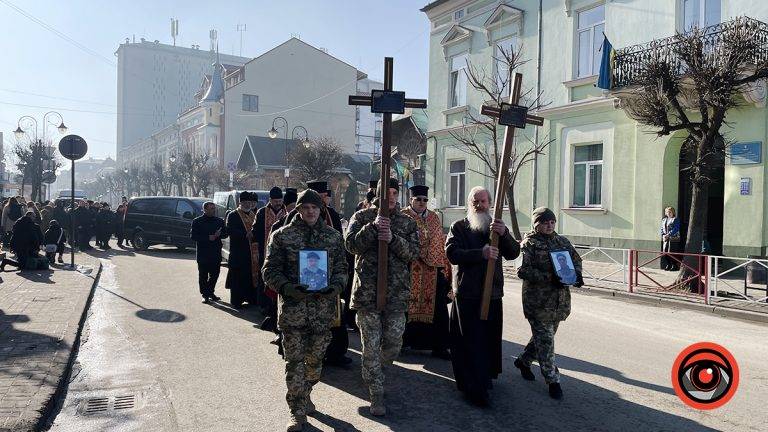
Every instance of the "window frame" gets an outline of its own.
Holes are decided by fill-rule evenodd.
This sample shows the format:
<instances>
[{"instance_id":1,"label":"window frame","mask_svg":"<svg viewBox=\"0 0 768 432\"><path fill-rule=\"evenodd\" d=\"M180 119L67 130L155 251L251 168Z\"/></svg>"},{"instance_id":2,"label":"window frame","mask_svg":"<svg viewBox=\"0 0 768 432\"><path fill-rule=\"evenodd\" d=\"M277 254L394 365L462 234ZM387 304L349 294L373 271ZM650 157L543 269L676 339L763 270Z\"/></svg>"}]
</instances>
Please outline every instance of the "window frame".
<instances>
[{"instance_id":1,"label":"window frame","mask_svg":"<svg viewBox=\"0 0 768 432\"><path fill-rule=\"evenodd\" d=\"M456 208L461 208L466 207L466 183L467 163L467 159L448 159L447 164L446 171L448 175L448 203L447 207ZM462 172L451 172L451 162L464 162L464 167ZM456 197L452 196L453 193L452 188L452 184L454 177L457 178ZM464 190L462 192L462 185Z\"/></svg>"},{"instance_id":2,"label":"window frame","mask_svg":"<svg viewBox=\"0 0 768 432\"><path fill-rule=\"evenodd\" d=\"M601 1L584 7L574 12L574 40L573 45L574 49L573 64L573 80L595 76L599 74L599 65L594 71L595 59L601 57L599 49L594 52L591 58L590 66L591 70L589 74L580 75L580 61L581 54L580 37L581 33L590 32L590 47L594 48L599 36L595 34L596 27L602 25L604 33L606 24L605 11L606 3ZM581 14L603 7L603 17L602 21L596 22L591 24L587 27L581 27Z\"/></svg>"},{"instance_id":3,"label":"window frame","mask_svg":"<svg viewBox=\"0 0 768 432\"><path fill-rule=\"evenodd\" d=\"M572 146L571 163L571 185L570 208L603 208L603 178L604 156L605 146L603 142L589 142L576 144ZM591 192L590 185L590 172L593 166L600 166L600 203L590 203L590 197ZM584 147L594 146L597 145L601 146L601 158L599 159L575 162L576 149ZM577 205L575 202L575 195L577 190L576 181L576 165L585 165L584 191L584 205Z\"/></svg>"},{"instance_id":4,"label":"window frame","mask_svg":"<svg viewBox=\"0 0 768 432\"><path fill-rule=\"evenodd\" d=\"M716 23L707 24L707 12L711 4L709 4L708 0L697 0L699 3L699 9L696 17L698 27L703 28L720 23L721 23L723 18L722 0L712 0L712 3L716 4L718 9L718 19ZM684 33L690 31L690 27L688 26L686 12L686 4L688 0L678 0L680 14L679 21L679 31Z\"/></svg>"},{"instance_id":5,"label":"window frame","mask_svg":"<svg viewBox=\"0 0 768 432\"><path fill-rule=\"evenodd\" d=\"M448 60L448 68L449 72L448 77L448 100L447 107L448 109L465 106L467 105L468 89L468 79L466 70L468 66L468 62L469 52L464 52L450 57ZM464 101L457 101L454 105L455 94L454 81L453 76L456 72L456 79L460 80L463 75L464 83ZM464 57L464 67L454 70L453 65L454 60L460 57Z\"/></svg>"},{"instance_id":6,"label":"window frame","mask_svg":"<svg viewBox=\"0 0 768 432\"><path fill-rule=\"evenodd\" d=\"M250 94L242 93L242 102L241 107L242 111L247 112L259 112L259 96ZM252 103L255 99L255 110ZM248 103L246 107L246 99Z\"/></svg>"}]
</instances>

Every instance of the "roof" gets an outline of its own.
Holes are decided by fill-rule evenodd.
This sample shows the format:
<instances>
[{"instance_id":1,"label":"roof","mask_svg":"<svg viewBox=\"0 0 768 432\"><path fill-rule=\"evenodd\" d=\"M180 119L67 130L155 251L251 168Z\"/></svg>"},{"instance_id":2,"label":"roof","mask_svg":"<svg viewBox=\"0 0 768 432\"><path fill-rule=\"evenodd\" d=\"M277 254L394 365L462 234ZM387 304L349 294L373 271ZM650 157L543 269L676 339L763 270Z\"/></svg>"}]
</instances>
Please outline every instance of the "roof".
<instances>
[{"instance_id":1,"label":"roof","mask_svg":"<svg viewBox=\"0 0 768 432\"><path fill-rule=\"evenodd\" d=\"M248 64L257 60L265 56L273 51L275 51L291 43L295 43L297 42L312 48L345 65L357 71L357 68L319 48L307 43L302 40L295 37L291 37L291 38L256 57L248 61L243 67L247 66ZM363 79L364 77L358 74L358 79Z\"/></svg>"},{"instance_id":2,"label":"roof","mask_svg":"<svg viewBox=\"0 0 768 432\"><path fill-rule=\"evenodd\" d=\"M276 166L281 167L286 165L285 161L286 155L290 153L299 144L299 140L295 140L279 138L272 138L261 136L247 135L244 141L243 146L237 162L238 168L242 169L249 168L253 166Z\"/></svg>"},{"instance_id":3,"label":"roof","mask_svg":"<svg viewBox=\"0 0 768 432\"><path fill-rule=\"evenodd\" d=\"M422 8L419 10L422 12L427 12L432 9L450 1L451 0L435 0L426 5Z\"/></svg>"},{"instance_id":4,"label":"roof","mask_svg":"<svg viewBox=\"0 0 768 432\"><path fill-rule=\"evenodd\" d=\"M216 62L214 66L214 71L211 76L210 83L201 101L202 102L218 102L223 98L225 89L222 74L223 67L220 63Z\"/></svg>"}]
</instances>

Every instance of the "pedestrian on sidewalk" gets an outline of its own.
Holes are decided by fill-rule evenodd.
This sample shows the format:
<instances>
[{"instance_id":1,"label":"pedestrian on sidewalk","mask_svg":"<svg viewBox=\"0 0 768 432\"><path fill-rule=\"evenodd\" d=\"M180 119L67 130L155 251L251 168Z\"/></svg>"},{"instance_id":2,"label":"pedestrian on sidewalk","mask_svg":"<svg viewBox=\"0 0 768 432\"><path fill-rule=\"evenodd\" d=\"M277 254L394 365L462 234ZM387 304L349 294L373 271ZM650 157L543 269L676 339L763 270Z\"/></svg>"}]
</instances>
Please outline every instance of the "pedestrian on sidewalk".
<instances>
[{"instance_id":1,"label":"pedestrian on sidewalk","mask_svg":"<svg viewBox=\"0 0 768 432\"><path fill-rule=\"evenodd\" d=\"M5 265L11 265L21 269L25 269L29 268L32 260L38 257L38 252L40 248L43 238L39 225L35 223L35 215L33 211L27 211L26 215L15 222L10 243L11 250L16 254L16 261L6 258L0 262L0 272L4 271Z\"/></svg>"},{"instance_id":2,"label":"pedestrian on sidewalk","mask_svg":"<svg viewBox=\"0 0 768 432\"><path fill-rule=\"evenodd\" d=\"M117 239L117 245L120 249L124 248L123 242L125 241L124 226L124 221L125 215L127 208L127 204L121 202L116 209L115 214L114 221L114 225L115 235Z\"/></svg>"},{"instance_id":3,"label":"pedestrian on sidewalk","mask_svg":"<svg viewBox=\"0 0 768 432\"><path fill-rule=\"evenodd\" d=\"M569 286L562 281L553 262L550 253L560 251L569 253L576 273L576 281L572 286L579 287L583 286L581 258L567 238L556 233L556 216L550 209L541 207L534 210L532 217L533 221L533 230L525 235L521 245L523 261L518 271L518 277L523 280L522 289L522 299L524 315L530 324L532 336L523 351L513 363L521 372L524 379L532 381L536 378L531 370L531 365L534 360L538 361L542 374L549 389L549 396L560 401L563 397L559 372L555 364L554 339L559 323L569 317L571 306L571 295Z\"/></svg>"},{"instance_id":4,"label":"pedestrian on sidewalk","mask_svg":"<svg viewBox=\"0 0 768 432\"><path fill-rule=\"evenodd\" d=\"M10 245L11 236L14 223L24 215L21 203L19 200L20 197L10 197L3 208L2 215L2 224L3 242L6 247Z\"/></svg>"},{"instance_id":5,"label":"pedestrian on sidewalk","mask_svg":"<svg viewBox=\"0 0 768 432\"><path fill-rule=\"evenodd\" d=\"M222 256L222 239L228 236L224 220L215 215L216 207L213 202L206 202L203 206L204 214L194 219L191 226L190 238L196 242L196 257L199 275L199 289L203 299L203 303L208 303L212 300L219 301L219 297L215 295L215 288L220 272Z\"/></svg>"},{"instance_id":6,"label":"pedestrian on sidewalk","mask_svg":"<svg viewBox=\"0 0 768 432\"><path fill-rule=\"evenodd\" d=\"M103 202L97 212L96 223L96 242L98 246L105 250L111 249L109 244L114 228L114 222L115 214L110 210L109 203Z\"/></svg>"},{"instance_id":7,"label":"pedestrian on sidewalk","mask_svg":"<svg viewBox=\"0 0 768 432\"><path fill-rule=\"evenodd\" d=\"M44 240L46 256L50 264L54 264L56 254L58 254L58 262L63 264L63 255L66 239L65 232L56 219L52 219L49 223L49 227L44 234Z\"/></svg>"},{"instance_id":8,"label":"pedestrian on sidewalk","mask_svg":"<svg viewBox=\"0 0 768 432\"><path fill-rule=\"evenodd\" d=\"M679 252L680 246L680 220L676 217L676 213L674 207L667 207L661 223L661 231L660 229L662 244L661 251L663 253L660 260L661 269L668 271L679 271L679 263L672 253Z\"/></svg>"},{"instance_id":9,"label":"pedestrian on sidewalk","mask_svg":"<svg viewBox=\"0 0 768 432\"><path fill-rule=\"evenodd\" d=\"M501 259L514 260L520 255L520 247L502 220L493 218L490 209L492 205L489 190L479 186L473 188L467 196L467 217L452 223L445 246L447 256L451 264L458 267L454 287L454 298L450 316L450 343L452 364L457 387L473 405L484 407L489 405L488 389L492 388L492 380L497 379L502 370L502 340L504 279ZM484 288L483 284L490 259L495 259L490 305L487 319L482 320L480 314ZM499 237L498 247L489 245L491 230Z\"/></svg>"},{"instance_id":10,"label":"pedestrian on sidewalk","mask_svg":"<svg viewBox=\"0 0 768 432\"><path fill-rule=\"evenodd\" d=\"M272 233L268 246L263 272L264 282L269 286L277 289L279 302L278 327L283 335L283 342L287 389L286 400L291 413L291 419L287 426L288 431L301 431L306 423L306 416L316 410L309 396L312 388L320 379L325 352L332 339L330 330L336 319L336 298L346 285L348 277L342 235L336 230L319 219L323 205L321 196L313 190L307 190L299 194L297 202L298 216L282 228ZM300 254L303 250L321 251L327 258L327 283L322 289L311 291L309 287L300 283Z\"/></svg>"}]
</instances>

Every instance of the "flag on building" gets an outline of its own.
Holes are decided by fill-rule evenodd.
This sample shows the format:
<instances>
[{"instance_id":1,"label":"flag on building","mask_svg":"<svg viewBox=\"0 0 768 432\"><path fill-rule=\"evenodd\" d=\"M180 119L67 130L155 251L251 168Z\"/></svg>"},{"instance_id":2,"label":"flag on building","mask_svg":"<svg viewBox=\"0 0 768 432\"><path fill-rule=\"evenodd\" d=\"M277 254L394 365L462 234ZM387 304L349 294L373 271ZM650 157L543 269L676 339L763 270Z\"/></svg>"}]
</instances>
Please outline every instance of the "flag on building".
<instances>
[{"instance_id":1,"label":"flag on building","mask_svg":"<svg viewBox=\"0 0 768 432\"><path fill-rule=\"evenodd\" d=\"M604 33L604 40L601 49L602 51L601 64L599 72L599 76L596 87L609 91L612 86L612 74L615 51Z\"/></svg>"}]
</instances>

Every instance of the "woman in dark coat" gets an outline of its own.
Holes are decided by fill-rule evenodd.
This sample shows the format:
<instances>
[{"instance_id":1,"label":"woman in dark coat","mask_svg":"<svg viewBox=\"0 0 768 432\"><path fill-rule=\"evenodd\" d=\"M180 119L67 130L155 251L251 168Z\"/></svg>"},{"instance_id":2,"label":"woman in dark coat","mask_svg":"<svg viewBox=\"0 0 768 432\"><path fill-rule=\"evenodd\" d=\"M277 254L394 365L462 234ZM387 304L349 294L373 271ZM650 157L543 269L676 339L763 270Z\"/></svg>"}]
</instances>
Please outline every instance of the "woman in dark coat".
<instances>
[{"instance_id":1,"label":"woman in dark coat","mask_svg":"<svg viewBox=\"0 0 768 432\"><path fill-rule=\"evenodd\" d=\"M10 244L11 250L17 255L18 263L8 259L4 259L0 265L0 271L4 271L4 266L8 264L16 266L22 269L27 268L29 259L38 256L38 251L43 240L39 225L34 222L35 216L34 211L28 211L25 215L14 223Z\"/></svg>"},{"instance_id":2,"label":"woman in dark coat","mask_svg":"<svg viewBox=\"0 0 768 432\"><path fill-rule=\"evenodd\" d=\"M227 214L226 225L230 240L230 253L228 263L228 272L225 287L230 290L230 304L235 308L243 307L244 302L253 305L257 305L256 274L259 270L259 249L252 232L252 228L255 218L254 209L258 200L257 194L245 191L240 194L240 202L237 209Z\"/></svg>"},{"instance_id":3,"label":"woman in dark coat","mask_svg":"<svg viewBox=\"0 0 768 432\"><path fill-rule=\"evenodd\" d=\"M56 250L51 252L51 251L46 250L46 256L52 265L55 261L55 255L58 254L58 262L63 264L63 253L66 240L66 235L63 228L59 225L58 220L54 219L50 221L48 230L44 233L44 243L47 249L49 245L56 245Z\"/></svg>"},{"instance_id":4,"label":"woman in dark coat","mask_svg":"<svg viewBox=\"0 0 768 432\"><path fill-rule=\"evenodd\" d=\"M665 253L661 258L660 262L662 270L673 271L679 271L679 263L674 257L674 255L665 255L675 252L679 252L680 238L680 220L676 217L676 213L674 207L667 207L665 210L665 215L662 219L660 234L662 238L662 246L661 250Z\"/></svg>"}]
</instances>

